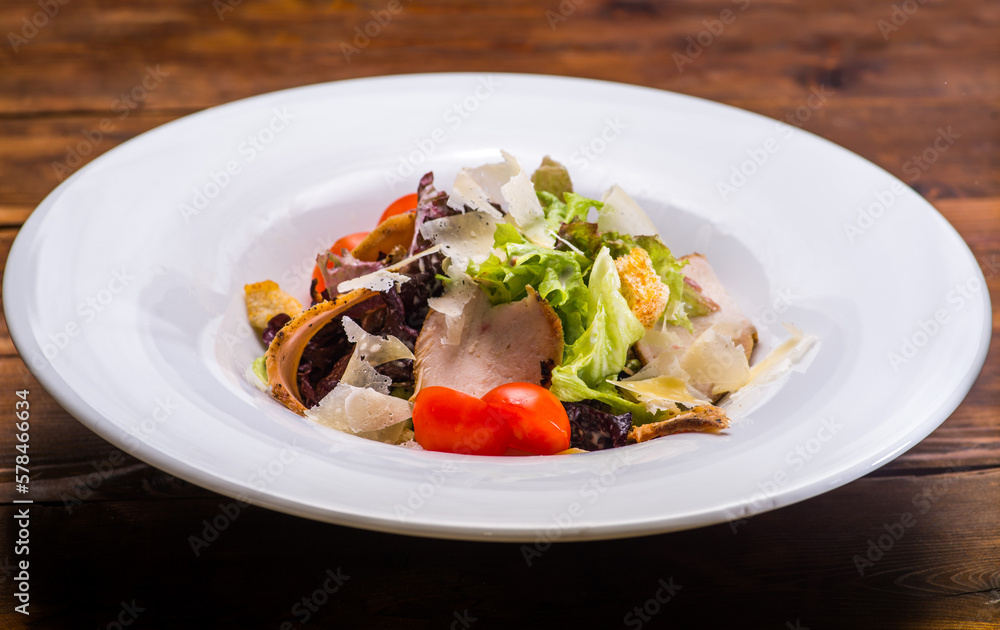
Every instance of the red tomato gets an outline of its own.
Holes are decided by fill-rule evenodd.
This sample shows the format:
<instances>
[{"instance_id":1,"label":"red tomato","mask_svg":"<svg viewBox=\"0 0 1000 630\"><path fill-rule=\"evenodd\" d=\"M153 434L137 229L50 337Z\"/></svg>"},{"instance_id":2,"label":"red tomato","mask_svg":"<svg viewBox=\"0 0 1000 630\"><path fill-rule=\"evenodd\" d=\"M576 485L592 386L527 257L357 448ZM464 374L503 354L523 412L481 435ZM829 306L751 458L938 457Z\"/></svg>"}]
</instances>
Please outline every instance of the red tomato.
<instances>
[{"instance_id":1,"label":"red tomato","mask_svg":"<svg viewBox=\"0 0 1000 630\"><path fill-rule=\"evenodd\" d=\"M358 232L343 237L339 239L330 247L330 251L337 255L342 255L342 250L345 249L351 252L368 234L368 232ZM315 265L312 278L317 281L316 288L317 293L322 292L326 287L319 267ZM328 263L328 269L333 268Z\"/></svg>"},{"instance_id":2,"label":"red tomato","mask_svg":"<svg viewBox=\"0 0 1000 630\"><path fill-rule=\"evenodd\" d=\"M477 398L446 387L433 386L421 389L415 400L412 417L416 441L426 450L479 455L501 455L505 453L512 436L511 429L493 406Z\"/></svg>"},{"instance_id":3,"label":"red tomato","mask_svg":"<svg viewBox=\"0 0 1000 630\"><path fill-rule=\"evenodd\" d=\"M418 197L415 193L401 197L388 206L379 219L379 223L381 223L391 216L402 214L416 208Z\"/></svg>"},{"instance_id":4,"label":"red tomato","mask_svg":"<svg viewBox=\"0 0 1000 630\"><path fill-rule=\"evenodd\" d=\"M528 383L508 383L495 388L482 397L483 401L495 407L511 428L512 436L509 446L538 455L551 455L567 449L570 445L570 423L564 407L557 397L546 389L536 384Z\"/></svg>"}]
</instances>

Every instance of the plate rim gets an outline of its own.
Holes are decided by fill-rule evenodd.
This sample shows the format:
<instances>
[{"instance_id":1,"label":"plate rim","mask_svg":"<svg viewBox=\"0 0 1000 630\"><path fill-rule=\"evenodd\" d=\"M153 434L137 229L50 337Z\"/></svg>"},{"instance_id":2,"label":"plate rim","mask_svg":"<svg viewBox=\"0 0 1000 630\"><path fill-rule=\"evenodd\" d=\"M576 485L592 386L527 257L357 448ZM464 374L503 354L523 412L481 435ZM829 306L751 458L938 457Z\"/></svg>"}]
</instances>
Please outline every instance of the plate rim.
<instances>
[{"instance_id":1,"label":"plate rim","mask_svg":"<svg viewBox=\"0 0 1000 630\"><path fill-rule=\"evenodd\" d=\"M559 75L493 72L443 72L384 75L338 80L282 89L216 105L159 125L112 148L67 177L43 199L20 228L9 251L3 279L3 303L8 332L21 361L50 396L80 422L116 447L144 462L188 482L235 499L315 520L389 533L447 539L516 542L531 541L538 524L497 523L496 532L484 532L481 526L437 522L429 524L420 522L360 515L329 505L317 508L208 473L187 461L175 458L141 439L133 449L125 448L113 427L52 369L36 369L26 358L21 345L35 344L25 302L15 295L18 286L29 283L22 267L27 259L26 249L38 238L38 228L70 184L89 174L122 148L152 134L229 107L240 107L251 101L261 102L293 93L303 94L335 85L422 80L445 77L466 78L494 75L515 80L554 80L668 95L697 103L699 107L716 108L775 122L767 116L704 98L637 84ZM754 509L753 516L823 494L855 480L905 453L946 421L965 398L983 370L992 338L992 318L982 317L977 353L959 383L937 407L926 414L916 429L878 450L886 455L873 462L861 461L824 480L820 489L815 482L791 484L768 496L768 503L763 509ZM634 537L680 530L727 522L727 505L678 519L675 515L594 526L583 525L575 532L565 532L560 540L596 540ZM984 274L967 242L930 201L916 193L935 218L963 248L966 260L986 287ZM908 191L912 188L875 163L835 143L802 129L797 130L877 170L890 181L901 183ZM979 291L984 313L992 313L989 290Z\"/></svg>"}]
</instances>

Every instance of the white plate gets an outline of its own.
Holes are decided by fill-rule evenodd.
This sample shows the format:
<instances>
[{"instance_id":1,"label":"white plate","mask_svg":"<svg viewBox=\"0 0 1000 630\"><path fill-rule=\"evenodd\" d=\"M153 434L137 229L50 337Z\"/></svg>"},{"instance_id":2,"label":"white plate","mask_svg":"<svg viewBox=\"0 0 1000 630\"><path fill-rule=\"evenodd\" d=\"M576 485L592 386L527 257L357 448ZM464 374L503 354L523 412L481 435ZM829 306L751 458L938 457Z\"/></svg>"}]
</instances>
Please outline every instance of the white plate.
<instances>
[{"instance_id":1,"label":"white plate","mask_svg":"<svg viewBox=\"0 0 1000 630\"><path fill-rule=\"evenodd\" d=\"M983 364L990 334L990 305L981 271L957 233L925 200L873 164L810 134L743 111L682 95L617 84L545 76L447 74L401 76L337 82L263 95L195 114L148 132L100 157L59 186L30 217L11 249L2 293L8 324L17 348L41 383L67 410L103 437L156 467L217 492L304 517L371 529L450 538L535 541L610 538L669 531L732 520L815 496L872 471L911 447L941 423L961 401ZM421 173L433 169L446 190L459 166L499 160L499 148L510 150L530 169L547 153L568 164L579 191L592 195L617 181L646 207L675 253L702 251L760 330L764 350L784 335L780 321L792 322L823 340L812 365L723 435L684 434L612 451L550 458L480 458L406 450L328 431L288 411L245 383L243 369L263 348L249 333L242 305L242 284L271 277L304 299L314 255L340 235L370 228L387 202L414 189Z\"/></svg>"}]
</instances>

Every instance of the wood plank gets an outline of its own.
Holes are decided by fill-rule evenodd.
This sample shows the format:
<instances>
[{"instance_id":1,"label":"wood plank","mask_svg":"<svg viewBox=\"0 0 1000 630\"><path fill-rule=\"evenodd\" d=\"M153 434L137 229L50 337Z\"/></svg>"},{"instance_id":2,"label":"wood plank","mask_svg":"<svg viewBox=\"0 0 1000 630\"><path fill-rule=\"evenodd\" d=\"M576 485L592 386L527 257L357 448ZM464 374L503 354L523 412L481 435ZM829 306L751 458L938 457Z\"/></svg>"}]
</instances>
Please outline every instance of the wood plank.
<instances>
[{"instance_id":1,"label":"wood plank","mask_svg":"<svg viewBox=\"0 0 1000 630\"><path fill-rule=\"evenodd\" d=\"M296 620L292 607L324 584L328 569L350 578L309 617L317 626L444 627L465 610L480 622L476 627L631 627L629 613L663 591L661 581L680 588L663 608L650 606L652 627L670 626L696 619L699 627L746 627L747 619L766 627L856 628L993 628L999 622L1000 552L995 543L1000 515L1000 471L934 476L862 480L803 503L734 523L632 540L546 544L474 543L417 539L322 524L251 507L235 510L229 499L213 496L183 501L142 500L89 503L70 515L59 506L31 505L31 620L54 626L103 627L117 616L123 600L143 608L142 626L171 627L186 618L210 619L230 627L254 627ZM193 553L191 537L203 538L214 521L219 535ZM0 591L0 610L13 610L10 588ZM13 507L1 507L0 518L12 523Z\"/></svg>"},{"instance_id":2,"label":"wood plank","mask_svg":"<svg viewBox=\"0 0 1000 630\"><path fill-rule=\"evenodd\" d=\"M0 205L0 228L5 227L14 227L22 225L27 219L34 208L33 206L19 205ZM6 258L6 254L2 255Z\"/></svg>"},{"instance_id":3,"label":"wood plank","mask_svg":"<svg viewBox=\"0 0 1000 630\"><path fill-rule=\"evenodd\" d=\"M841 145L874 162L913 187L932 201L949 198L1000 198L1000 178L991 175L1000 145L997 123L991 117L996 105L965 102L919 109L905 118L899 116L897 106L885 105L861 107L835 96L802 123L792 119L804 129ZM173 120L178 114L152 113L135 113L122 120L99 113L52 118L0 119L0 171L6 175L0 182L0 204L7 206L36 206L63 179L96 157L143 132ZM766 103L756 99L752 102L732 101L734 105L746 105L753 111L779 119L793 115L809 95L808 89L801 88L797 100ZM950 128L960 137L925 170L919 168L914 158L931 149L940 129ZM111 126L109 131L100 131L101 122L107 120ZM88 142L87 134L99 141ZM79 158L79 150L88 154Z\"/></svg>"},{"instance_id":4,"label":"wood plank","mask_svg":"<svg viewBox=\"0 0 1000 630\"><path fill-rule=\"evenodd\" d=\"M20 361L14 358L1 358L0 363L0 380L5 386L0 392L0 409L12 409L16 400L15 390L29 389L33 422L31 426L32 476L31 497L38 501L52 502L73 510L76 501L106 501L133 498L149 493L166 498L204 496L207 492L138 461L95 434L68 414L41 388ZM913 449L876 472L879 477L909 476L913 470L921 472L991 468L1000 468L1000 432L997 427L996 406L988 413L970 414L964 410L976 406L976 399L971 396L951 418ZM0 496L14 497L13 460L16 433L13 414L4 414L0 419Z\"/></svg>"},{"instance_id":5,"label":"wood plank","mask_svg":"<svg viewBox=\"0 0 1000 630\"><path fill-rule=\"evenodd\" d=\"M357 55L346 57L342 49L383 5L369 2L338 2L321 5L285 0L243 3L220 20L208 2L146 2L141 13L127 10L127 3L75 0L16 53L8 46L0 60L0 112L21 114L42 111L105 111L116 97L141 85L148 66L159 64L167 74L161 85L144 96L142 107L199 109L253 94L324 80L418 71L494 70L549 73L631 81L722 100L754 93L793 93L807 83L824 83L860 96L939 97L986 100L1000 96L1000 71L980 61L996 53L995 32L1000 10L971 0L924 5L887 39L879 30L878 20L890 18L891 6L872 0L853 2L849 8L833 0L814 3L754 2L743 12L731 2L635 2L588 0L564 20L551 25L545 11L559 8L522 0L493 6L467 1L430 0L405 6ZM0 23L15 25L38 9L35 5L7 4L0 11ZM679 71L674 55L683 53L700 33L708 46ZM705 28L726 9L734 10L735 20L714 37ZM104 33L100 43L92 41L94 32Z\"/></svg>"}]
</instances>

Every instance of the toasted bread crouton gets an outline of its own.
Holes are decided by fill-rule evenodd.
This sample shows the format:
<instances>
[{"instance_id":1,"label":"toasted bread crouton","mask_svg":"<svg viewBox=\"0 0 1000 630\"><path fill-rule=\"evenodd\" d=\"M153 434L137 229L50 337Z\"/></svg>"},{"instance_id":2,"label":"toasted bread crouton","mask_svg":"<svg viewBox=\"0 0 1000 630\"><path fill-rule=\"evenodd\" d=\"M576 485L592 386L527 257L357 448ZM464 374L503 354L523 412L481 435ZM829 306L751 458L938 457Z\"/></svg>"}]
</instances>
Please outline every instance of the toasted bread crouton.
<instances>
[{"instance_id":1,"label":"toasted bread crouton","mask_svg":"<svg viewBox=\"0 0 1000 630\"><path fill-rule=\"evenodd\" d=\"M681 413L666 420L649 424L632 427L629 433L629 443L648 441L655 438L682 432L713 432L729 428L730 420L722 409L711 405L700 405Z\"/></svg>"},{"instance_id":2,"label":"toasted bread crouton","mask_svg":"<svg viewBox=\"0 0 1000 630\"><path fill-rule=\"evenodd\" d=\"M256 333L259 334L263 332L271 318L280 313L293 317L302 311L303 307L298 300L280 289L278 284L270 280L266 280L253 284L245 285L245 301L247 309L249 322Z\"/></svg>"},{"instance_id":3,"label":"toasted bread crouton","mask_svg":"<svg viewBox=\"0 0 1000 630\"><path fill-rule=\"evenodd\" d=\"M669 302L669 288L664 284L655 270L647 251L639 247L635 247L626 255L614 260L622 285L622 294L626 299L632 312L646 328L650 328L657 321Z\"/></svg>"}]
</instances>

